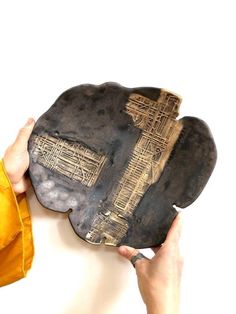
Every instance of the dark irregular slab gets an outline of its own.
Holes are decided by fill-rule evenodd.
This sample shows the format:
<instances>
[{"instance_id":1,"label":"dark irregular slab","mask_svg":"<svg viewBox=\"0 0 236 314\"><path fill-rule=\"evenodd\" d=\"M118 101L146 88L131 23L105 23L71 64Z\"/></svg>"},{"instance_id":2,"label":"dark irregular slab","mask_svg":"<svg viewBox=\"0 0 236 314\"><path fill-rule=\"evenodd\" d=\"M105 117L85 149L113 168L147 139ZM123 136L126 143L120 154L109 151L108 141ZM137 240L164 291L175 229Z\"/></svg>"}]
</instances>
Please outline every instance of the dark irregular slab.
<instances>
[{"instance_id":1,"label":"dark irregular slab","mask_svg":"<svg viewBox=\"0 0 236 314\"><path fill-rule=\"evenodd\" d=\"M29 142L30 165L29 170L31 181L39 202L46 208L60 212L68 213L73 230L83 239L94 244L103 243L116 246L125 244L138 248L160 245L164 240L172 222L177 214L175 206L183 208L191 204L199 195L208 181L216 162L216 148L208 126L200 119L189 117L176 120L181 99L173 93L157 88L126 88L115 83L107 83L97 86L88 84L77 86L68 90L61 95L47 112L42 115L37 121Z\"/></svg>"}]
</instances>

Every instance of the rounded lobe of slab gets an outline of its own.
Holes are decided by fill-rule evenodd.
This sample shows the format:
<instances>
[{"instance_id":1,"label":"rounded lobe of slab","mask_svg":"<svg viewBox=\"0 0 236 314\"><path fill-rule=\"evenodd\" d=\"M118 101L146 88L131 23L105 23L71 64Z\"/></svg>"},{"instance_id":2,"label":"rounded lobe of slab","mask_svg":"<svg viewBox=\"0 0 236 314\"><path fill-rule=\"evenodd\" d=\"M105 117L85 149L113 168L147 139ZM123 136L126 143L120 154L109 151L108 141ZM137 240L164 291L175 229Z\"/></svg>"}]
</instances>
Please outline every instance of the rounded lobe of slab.
<instances>
[{"instance_id":1,"label":"rounded lobe of slab","mask_svg":"<svg viewBox=\"0 0 236 314\"><path fill-rule=\"evenodd\" d=\"M216 147L210 131L205 122L199 119L192 117L185 117L180 120L183 125L183 128L166 165L158 182L150 186L143 199L139 204L134 213L134 218L130 223L130 227L126 236L122 239L121 244L129 245L137 248L157 246L164 242L167 233L173 221L177 214L177 212L173 205L182 208L189 206L199 196L206 184L215 166L217 156Z\"/></svg>"}]
</instances>

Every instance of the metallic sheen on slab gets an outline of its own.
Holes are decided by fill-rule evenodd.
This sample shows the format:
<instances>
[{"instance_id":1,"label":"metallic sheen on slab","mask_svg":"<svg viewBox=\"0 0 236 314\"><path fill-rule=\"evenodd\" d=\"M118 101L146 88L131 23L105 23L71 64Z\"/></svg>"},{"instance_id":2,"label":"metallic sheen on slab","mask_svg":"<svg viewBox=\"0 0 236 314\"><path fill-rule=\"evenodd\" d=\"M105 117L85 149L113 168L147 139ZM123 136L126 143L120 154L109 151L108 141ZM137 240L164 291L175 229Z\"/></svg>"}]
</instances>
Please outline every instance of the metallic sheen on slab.
<instances>
[{"instance_id":1,"label":"metallic sheen on slab","mask_svg":"<svg viewBox=\"0 0 236 314\"><path fill-rule=\"evenodd\" d=\"M103 242L108 245L118 246L124 244L140 248L160 245L164 240L177 211L173 206L186 207L196 199L204 187L214 167L216 159L216 150L210 131L204 122L196 118L187 117L177 120L181 99L172 92L156 88L126 88L114 83L106 83L98 86L86 84L75 87L63 93L49 110L40 117L35 126L29 142L30 164L29 172L36 195L43 206L56 211L68 213L73 229L83 239L92 244L99 244Z\"/></svg>"}]
</instances>

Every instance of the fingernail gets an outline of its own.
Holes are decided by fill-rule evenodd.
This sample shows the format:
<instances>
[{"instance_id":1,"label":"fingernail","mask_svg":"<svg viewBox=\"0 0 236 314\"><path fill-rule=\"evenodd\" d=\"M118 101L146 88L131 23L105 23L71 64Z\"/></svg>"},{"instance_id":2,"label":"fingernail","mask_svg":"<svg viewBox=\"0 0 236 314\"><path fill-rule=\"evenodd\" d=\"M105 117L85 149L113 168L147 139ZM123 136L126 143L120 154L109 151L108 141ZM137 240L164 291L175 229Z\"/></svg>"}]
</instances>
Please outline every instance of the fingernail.
<instances>
[{"instance_id":1,"label":"fingernail","mask_svg":"<svg viewBox=\"0 0 236 314\"><path fill-rule=\"evenodd\" d=\"M30 118L26 121L28 122L24 125L26 126L30 126L34 121L34 119L32 118Z\"/></svg>"}]
</instances>

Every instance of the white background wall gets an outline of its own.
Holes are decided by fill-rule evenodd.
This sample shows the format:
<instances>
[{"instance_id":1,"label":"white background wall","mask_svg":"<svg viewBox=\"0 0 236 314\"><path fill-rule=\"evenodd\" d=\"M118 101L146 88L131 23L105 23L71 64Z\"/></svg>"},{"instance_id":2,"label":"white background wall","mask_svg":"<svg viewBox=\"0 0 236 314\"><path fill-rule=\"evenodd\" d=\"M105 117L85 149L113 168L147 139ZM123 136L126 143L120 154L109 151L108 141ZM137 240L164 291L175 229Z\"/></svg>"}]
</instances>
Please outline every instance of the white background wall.
<instances>
[{"instance_id":1,"label":"white background wall","mask_svg":"<svg viewBox=\"0 0 236 314\"><path fill-rule=\"evenodd\" d=\"M154 86L167 88L183 96L180 116L191 115L204 119L210 126L218 148L218 161L217 166L206 188L197 201L184 211L184 225L182 245L185 262L182 295L182 314L213 313L236 313L235 296L236 266L235 196L235 80L236 66L235 32L236 28L234 2L229 0L219 1L202 0L158 1L121 1L91 1L9 0L0 2L0 155L14 138L18 130L31 115L36 119L49 108L56 98L66 89L82 83L99 84L108 81L116 81L125 86ZM35 260L27 278L0 289L0 314L24 313L69 314L145 313L145 308L139 295L134 271L130 264L117 255L116 249L92 246L79 239L73 232L66 217L42 208L31 191L29 195L33 223L35 246Z\"/></svg>"}]
</instances>

